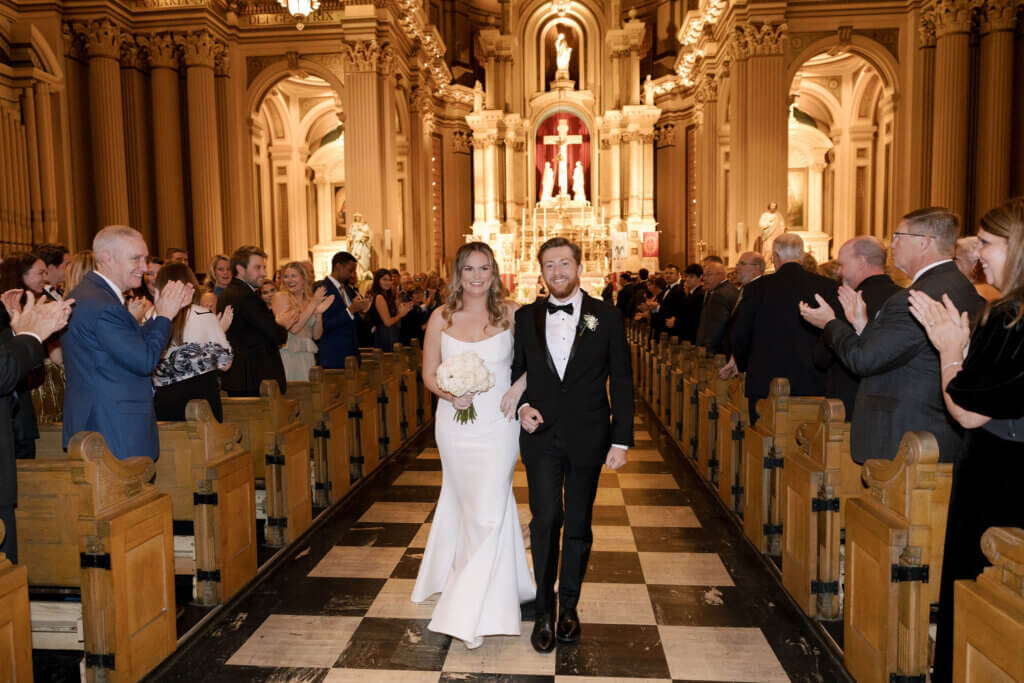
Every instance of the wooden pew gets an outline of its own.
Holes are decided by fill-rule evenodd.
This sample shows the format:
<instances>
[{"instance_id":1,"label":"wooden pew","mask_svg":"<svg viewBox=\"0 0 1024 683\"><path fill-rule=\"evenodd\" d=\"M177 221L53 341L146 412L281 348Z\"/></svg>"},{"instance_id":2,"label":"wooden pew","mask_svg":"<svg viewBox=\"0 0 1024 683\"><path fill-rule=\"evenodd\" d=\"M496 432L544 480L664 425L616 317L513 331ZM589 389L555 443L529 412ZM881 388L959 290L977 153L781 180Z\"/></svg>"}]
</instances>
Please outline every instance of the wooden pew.
<instances>
[{"instance_id":1,"label":"wooden pew","mask_svg":"<svg viewBox=\"0 0 1024 683\"><path fill-rule=\"evenodd\" d=\"M310 371L309 382L289 382L287 397L298 402L300 421L310 427L312 447L312 500L315 507L324 508L340 500L350 488L351 477L350 466L351 440L348 433L349 427L348 406L342 394L344 384L332 375L341 371L328 371L315 365Z\"/></svg>"},{"instance_id":2,"label":"wooden pew","mask_svg":"<svg viewBox=\"0 0 1024 683\"><path fill-rule=\"evenodd\" d=\"M689 342L685 341L672 347L670 358L670 403L671 421L667 426L671 437L681 448L683 439L684 391L683 381L684 373L684 367L690 357L695 351L695 347Z\"/></svg>"},{"instance_id":3,"label":"wooden pew","mask_svg":"<svg viewBox=\"0 0 1024 683\"><path fill-rule=\"evenodd\" d=\"M379 465L380 443L380 428L377 403L378 391L371 383L371 363L364 362L363 369L357 369L355 364L348 364L343 372L345 384L344 393L348 407L350 443L350 455L352 482L370 474Z\"/></svg>"},{"instance_id":4,"label":"wooden pew","mask_svg":"<svg viewBox=\"0 0 1024 683\"><path fill-rule=\"evenodd\" d=\"M702 347L694 347L690 353L683 356L681 369L683 390L682 401L682 432L680 446L684 454L695 462L697 457L697 443L699 411L698 395L701 389L701 369L707 366L706 348Z\"/></svg>"},{"instance_id":5,"label":"wooden pew","mask_svg":"<svg viewBox=\"0 0 1024 683\"><path fill-rule=\"evenodd\" d=\"M416 396L415 400L416 428L427 424L433 417L433 395L424 385L422 376L423 358L421 349L418 340L413 340L411 346L406 348L410 368L414 374Z\"/></svg>"},{"instance_id":6,"label":"wooden pew","mask_svg":"<svg viewBox=\"0 0 1024 683\"><path fill-rule=\"evenodd\" d=\"M719 496L728 509L737 514L742 515L744 506L743 487L743 439L749 418L745 396L744 375L738 375L727 381L725 401L717 400L716 451L718 463L718 471L717 488Z\"/></svg>"},{"instance_id":7,"label":"wooden pew","mask_svg":"<svg viewBox=\"0 0 1024 683\"><path fill-rule=\"evenodd\" d=\"M31 628L28 593L27 570L24 565L14 566L4 554L0 554L0 634L4 634L0 639L0 680L12 683L31 683L33 678ZM5 527L0 520L0 543L5 538Z\"/></svg>"},{"instance_id":8,"label":"wooden pew","mask_svg":"<svg viewBox=\"0 0 1024 683\"><path fill-rule=\"evenodd\" d=\"M929 432L909 432L904 435L895 460L870 460L863 465L863 478L871 490L865 495L848 502L846 513L846 566L844 608L844 663L854 679L861 681L889 680L892 675L909 679L926 675L928 667L928 629L930 604L937 601L947 511L952 478L952 464L938 464L939 452L935 438Z\"/></svg>"},{"instance_id":9,"label":"wooden pew","mask_svg":"<svg viewBox=\"0 0 1024 683\"><path fill-rule=\"evenodd\" d=\"M235 425L218 423L205 400L192 400L186 407L186 422L159 422L160 456L156 463L155 488L171 497L174 520L190 522L194 530L194 547L192 560L175 571L196 576L194 599L202 605L219 604L229 599L257 574L257 536L253 458L249 452L239 446L243 435Z\"/></svg>"},{"instance_id":10,"label":"wooden pew","mask_svg":"<svg viewBox=\"0 0 1024 683\"><path fill-rule=\"evenodd\" d=\"M845 410L841 401L834 399L820 399L817 420L799 426L796 431L797 450L787 455L782 500L782 575L783 585L808 616L826 619L839 619L840 612L840 538L849 501L863 494L865 490L861 483L861 467L852 460L850 449L850 425L845 421Z\"/></svg>"},{"instance_id":11,"label":"wooden pew","mask_svg":"<svg viewBox=\"0 0 1024 683\"><path fill-rule=\"evenodd\" d=\"M399 352L391 352L382 354L382 367L384 391L380 399L383 407L383 423L386 428L384 435L386 439L382 453L382 458L392 455L400 449L404 440L402 436L402 427L403 417L401 401L401 388L404 382L407 369Z\"/></svg>"},{"instance_id":12,"label":"wooden pew","mask_svg":"<svg viewBox=\"0 0 1024 683\"><path fill-rule=\"evenodd\" d=\"M27 569L30 584L80 588L87 681L137 681L176 649L173 555L172 501L147 483L155 474L155 464L147 458L114 459L98 432L81 432L72 438L66 460L18 460L18 497L19 558Z\"/></svg>"},{"instance_id":13,"label":"wooden pew","mask_svg":"<svg viewBox=\"0 0 1024 683\"><path fill-rule=\"evenodd\" d=\"M298 538L311 524L312 512L310 462L310 428L299 420L298 402L283 397L275 380L265 380L261 385L260 397L223 398L224 422L240 429L243 436L241 447L252 454L255 477L263 479L266 496L267 525L266 529L267 545L283 546Z\"/></svg>"},{"instance_id":14,"label":"wooden pew","mask_svg":"<svg viewBox=\"0 0 1024 683\"><path fill-rule=\"evenodd\" d=\"M797 451L795 432L798 426L817 418L821 397L791 397L788 379L775 377L770 385L769 396L757 402L758 420L756 425L746 427L744 436L743 471L744 502L743 515L745 533L762 552L777 557L780 553L782 517L781 500L785 458Z\"/></svg>"},{"instance_id":15,"label":"wooden pew","mask_svg":"<svg viewBox=\"0 0 1024 683\"><path fill-rule=\"evenodd\" d=\"M728 381L720 379L719 374L726 363L725 355L717 354L711 359L706 359L698 365L699 380L698 384L697 407L698 415L696 435L696 456L698 472L713 485L717 486L719 465L717 443L718 422L719 416L718 405L728 399Z\"/></svg>"},{"instance_id":16,"label":"wooden pew","mask_svg":"<svg viewBox=\"0 0 1024 683\"><path fill-rule=\"evenodd\" d=\"M1024 680L1024 593L1024 529L993 527L986 531L981 540L982 550L993 566L985 568L975 581L958 580L955 585L954 620L954 683L1007 683Z\"/></svg>"}]
</instances>

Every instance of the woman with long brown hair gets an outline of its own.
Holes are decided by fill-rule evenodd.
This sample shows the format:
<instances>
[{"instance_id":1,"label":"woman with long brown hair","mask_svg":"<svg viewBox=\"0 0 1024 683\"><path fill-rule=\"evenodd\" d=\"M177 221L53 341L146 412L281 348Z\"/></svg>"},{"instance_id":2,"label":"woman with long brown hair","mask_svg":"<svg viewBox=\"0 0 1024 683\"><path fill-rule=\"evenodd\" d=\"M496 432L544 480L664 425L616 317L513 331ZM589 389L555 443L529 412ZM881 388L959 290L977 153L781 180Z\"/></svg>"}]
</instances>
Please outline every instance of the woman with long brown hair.
<instances>
[{"instance_id":1,"label":"woman with long brown hair","mask_svg":"<svg viewBox=\"0 0 1024 683\"><path fill-rule=\"evenodd\" d=\"M1024 527L1024 509L1019 500L1020 484L1024 477L1024 197L1017 197L983 215L978 233L980 243L979 258L988 281L1002 294L989 304L977 329L972 334L967 314L961 314L946 295L940 303L921 292L910 292L910 312L922 325L939 353L944 399L950 416L968 431L955 464L943 555L935 665L931 681L946 682L952 679L954 635L954 583L958 580L974 580L988 563L980 548L981 535L991 526Z\"/></svg>"},{"instance_id":2,"label":"woman with long brown hair","mask_svg":"<svg viewBox=\"0 0 1024 683\"><path fill-rule=\"evenodd\" d=\"M366 317L368 325L372 328L373 346L387 352L393 351L394 344L400 342L400 330L401 320L413 309L412 302L399 302L396 291L398 280L389 269L382 269L375 270L370 293L371 305Z\"/></svg>"},{"instance_id":3,"label":"woman with long brown hair","mask_svg":"<svg viewBox=\"0 0 1024 683\"><path fill-rule=\"evenodd\" d=\"M443 483L412 599L419 603L440 592L429 629L461 639L469 649L480 646L487 635L519 635L521 622L520 603L534 599L535 586L529 569L512 489L513 470L518 454L519 425L514 411L525 385L525 376L513 386L511 380L515 303L507 300L492 250L485 243L473 242L459 247L445 304L433 312L427 325L423 361L423 381L439 399L435 422L435 435L443 470ZM493 388L479 394L452 395L438 387L437 372L443 361L472 353L479 357L494 378ZM455 411L473 404L477 418L464 425L455 421Z\"/></svg>"},{"instance_id":4,"label":"woman with long brown hair","mask_svg":"<svg viewBox=\"0 0 1024 683\"><path fill-rule=\"evenodd\" d=\"M217 314L199 305L201 289L195 276L187 265L171 261L161 267L155 278L156 295L170 282L178 281L194 286L193 303L181 309L173 318L170 342L153 374L153 382L155 387L154 404L157 420L184 421L186 404L193 399L206 399L218 421L223 419L220 395L219 372L231 366L233 355ZM226 310L225 315L230 317L230 312Z\"/></svg>"}]
</instances>

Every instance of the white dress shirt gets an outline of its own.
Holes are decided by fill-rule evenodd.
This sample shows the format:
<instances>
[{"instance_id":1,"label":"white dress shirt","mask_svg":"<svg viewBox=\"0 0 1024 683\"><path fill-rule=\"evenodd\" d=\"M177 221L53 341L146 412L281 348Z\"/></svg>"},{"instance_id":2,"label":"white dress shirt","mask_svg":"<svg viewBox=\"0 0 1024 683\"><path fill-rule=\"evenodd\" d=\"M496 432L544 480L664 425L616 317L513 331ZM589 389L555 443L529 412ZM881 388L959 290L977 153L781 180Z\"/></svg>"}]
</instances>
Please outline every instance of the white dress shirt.
<instances>
[{"instance_id":1,"label":"white dress shirt","mask_svg":"<svg viewBox=\"0 0 1024 683\"><path fill-rule=\"evenodd\" d=\"M952 259L945 259L938 261L934 262L920 269L915 275L913 279L912 284L916 282L920 277L928 271L936 267L945 263L952 262Z\"/></svg>"},{"instance_id":2,"label":"white dress shirt","mask_svg":"<svg viewBox=\"0 0 1024 683\"><path fill-rule=\"evenodd\" d=\"M125 301L124 295L118 285L98 270L93 271L104 280L115 293L119 299L122 305L124 305Z\"/></svg>"},{"instance_id":3,"label":"white dress shirt","mask_svg":"<svg viewBox=\"0 0 1024 683\"><path fill-rule=\"evenodd\" d=\"M348 309L352 302L348 295L345 287L331 275L328 275L327 278L339 291L342 297L343 302L350 319L354 319L354 315Z\"/></svg>"},{"instance_id":4,"label":"white dress shirt","mask_svg":"<svg viewBox=\"0 0 1024 683\"><path fill-rule=\"evenodd\" d=\"M546 329L546 343L560 379L564 379L565 371L576 335L576 331L580 318L583 295L582 291L577 289L574 294L564 300L560 300L552 295L548 298L548 303L556 305L572 304L574 310L571 315L563 311L547 312Z\"/></svg>"}]
</instances>

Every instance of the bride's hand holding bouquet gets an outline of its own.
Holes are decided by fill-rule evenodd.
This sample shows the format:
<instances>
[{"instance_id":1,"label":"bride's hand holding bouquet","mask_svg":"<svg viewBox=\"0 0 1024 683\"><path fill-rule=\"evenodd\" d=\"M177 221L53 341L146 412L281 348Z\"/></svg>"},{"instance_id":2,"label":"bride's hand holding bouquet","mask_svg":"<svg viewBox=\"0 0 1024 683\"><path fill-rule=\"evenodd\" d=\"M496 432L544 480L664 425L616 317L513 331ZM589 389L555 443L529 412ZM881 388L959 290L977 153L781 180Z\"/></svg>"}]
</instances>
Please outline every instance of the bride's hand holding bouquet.
<instances>
[{"instance_id":1,"label":"bride's hand holding bouquet","mask_svg":"<svg viewBox=\"0 0 1024 683\"><path fill-rule=\"evenodd\" d=\"M472 402L476 394L488 391L495 385L494 375L489 371L481 358L473 351L467 351L459 355L449 358L440 364L437 371L437 384L440 389L456 397L452 402L456 410L455 419L462 424L475 421L477 414Z\"/></svg>"}]
</instances>

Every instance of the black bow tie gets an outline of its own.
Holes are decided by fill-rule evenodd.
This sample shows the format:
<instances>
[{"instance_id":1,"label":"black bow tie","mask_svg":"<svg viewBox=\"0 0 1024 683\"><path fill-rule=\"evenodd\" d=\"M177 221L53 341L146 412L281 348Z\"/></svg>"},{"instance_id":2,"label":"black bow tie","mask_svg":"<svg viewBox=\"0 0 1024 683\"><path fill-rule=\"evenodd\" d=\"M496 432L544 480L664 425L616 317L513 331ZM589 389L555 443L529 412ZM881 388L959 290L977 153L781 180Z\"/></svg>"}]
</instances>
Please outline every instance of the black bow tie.
<instances>
[{"instance_id":1,"label":"black bow tie","mask_svg":"<svg viewBox=\"0 0 1024 683\"><path fill-rule=\"evenodd\" d=\"M547 304L547 310L549 314L553 314L562 311L569 315L573 315L574 308L572 303L568 303L563 305L557 305L549 301Z\"/></svg>"}]
</instances>

